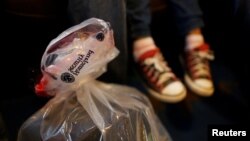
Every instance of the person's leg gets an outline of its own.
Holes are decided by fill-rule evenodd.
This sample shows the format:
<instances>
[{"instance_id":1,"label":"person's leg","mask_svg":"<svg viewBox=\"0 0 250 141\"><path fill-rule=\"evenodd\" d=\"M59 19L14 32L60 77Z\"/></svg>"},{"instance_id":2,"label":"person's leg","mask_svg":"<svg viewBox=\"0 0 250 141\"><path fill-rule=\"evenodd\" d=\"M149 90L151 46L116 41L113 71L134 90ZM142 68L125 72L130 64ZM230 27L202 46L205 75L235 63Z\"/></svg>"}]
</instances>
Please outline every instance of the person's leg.
<instances>
[{"instance_id":1,"label":"person's leg","mask_svg":"<svg viewBox=\"0 0 250 141\"><path fill-rule=\"evenodd\" d=\"M204 24L202 17L202 12L199 6L198 0L169 0L169 4L172 11L173 11L174 17L176 21L177 27L181 35L184 36L190 32L192 30L196 28L201 28L205 25Z\"/></svg>"},{"instance_id":2,"label":"person's leg","mask_svg":"<svg viewBox=\"0 0 250 141\"><path fill-rule=\"evenodd\" d=\"M100 0L70 0L68 4L68 6L69 16L73 24L77 24L89 18L94 17L99 18L111 23L111 27L113 28L114 32L115 46L119 49L120 53L117 58L108 65L108 71L102 76L104 80L114 82L122 83L126 82L127 74L127 43L126 45L127 40L126 35L127 37L126 30L126 18L125 1L123 0L104 0L106 1Z\"/></svg>"},{"instance_id":3,"label":"person's leg","mask_svg":"<svg viewBox=\"0 0 250 141\"><path fill-rule=\"evenodd\" d=\"M199 6L198 0L170 0L170 3L175 16L177 27L179 30L180 35L184 38L185 42L185 46L184 65L186 73L184 79L190 89L196 93L203 96L209 96L213 94L214 88L212 82L210 70L209 65L209 60L213 58L210 52L208 44L206 44L201 30L204 24L202 17L202 12Z\"/></svg>"},{"instance_id":4,"label":"person's leg","mask_svg":"<svg viewBox=\"0 0 250 141\"><path fill-rule=\"evenodd\" d=\"M127 13L128 21L130 29L132 41L132 48L133 56L140 74L145 82L145 85L151 95L160 100L166 102L178 102L185 98L186 92L184 85L179 81L171 70L168 66L160 50L156 45L153 38L151 37L150 30L151 17L150 13L149 4L149 0L127 0Z\"/></svg>"},{"instance_id":5,"label":"person's leg","mask_svg":"<svg viewBox=\"0 0 250 141\"><path fill-rule=\"evenodd\" d=\"M195 48L195 47L203 44L204 42L204 38L200 29L204 27L204 23L202 17L202 12L199 5L198 0L169 0L169 3L173 13L175 17L176 23L179 33L186 41L186 48L191 49Z\"/></svg>"}]
</instances>

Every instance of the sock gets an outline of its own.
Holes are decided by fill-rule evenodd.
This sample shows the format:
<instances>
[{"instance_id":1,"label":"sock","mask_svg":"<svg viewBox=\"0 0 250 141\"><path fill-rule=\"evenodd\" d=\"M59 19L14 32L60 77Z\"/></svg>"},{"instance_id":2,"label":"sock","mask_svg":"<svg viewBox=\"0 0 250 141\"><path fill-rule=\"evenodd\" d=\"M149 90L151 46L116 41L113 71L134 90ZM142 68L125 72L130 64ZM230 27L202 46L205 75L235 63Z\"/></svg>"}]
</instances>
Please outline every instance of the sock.
<instances>
[{"instance_id":1,"label":"sock","mask_svg":"<svg viewBox=\"0 0 250 141\"><path fill-rule=\"evenodd\" d=\"M203 43L204 45L204 38L202 34L189 34L186 38L186 45L185 49L188 50L193 50L193 49L198 47L202 45Z\"/></svg>"},{"instance_id":2,"label":"sock","mask_svg":"<svg viewBox=\"0 0 250 141\"><path fill-rule=\"evenodd\" d=\"M156 46L152 37L144 37L146 38L142 38L135 41L133 45L133 54L135 61L142 60L140 59L145 59L145 58L153 56L158 50L158 48Z\"/></svg>"}]
</instances>

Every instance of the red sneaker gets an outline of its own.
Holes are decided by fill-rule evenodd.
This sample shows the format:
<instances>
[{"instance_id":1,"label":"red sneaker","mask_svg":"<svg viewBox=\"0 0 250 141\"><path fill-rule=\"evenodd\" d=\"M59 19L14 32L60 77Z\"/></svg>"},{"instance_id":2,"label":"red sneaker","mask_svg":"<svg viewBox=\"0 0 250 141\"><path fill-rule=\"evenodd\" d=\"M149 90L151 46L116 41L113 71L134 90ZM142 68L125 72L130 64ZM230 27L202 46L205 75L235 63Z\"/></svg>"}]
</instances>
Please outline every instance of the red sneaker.
<instances>
[{"instance_id":1,"label":"red sneaker","mask_svg":"<svg viewBox=\"0 0 250 141\"><path fill-rule=\"evenodd\" d=\"M209 64L209 61L214 59L213 53L210 51L209 46L209 45L204 43L203 45L192 50L186 50L185 53L185 64L184 64L186 71L185 75L185 79L184 79L188 87L194 92L199 95L204 96L210 96L213 94L214 90L214 88L211 75Z\"/></svg>"},{"instance_id":2,"label":"red sneaker","mask_svg":"<svg viewBox=\"0 0 250 141\"><path fill-rule=\"evenodd\" d=\"M186 95L186 90L184 86L175 75L168 66L161 53L159 50L153 50L147 52L141 56L137 62L141 74L146 82L146 87L151 95L161 101L173 103L178 102L184 99Z\"/></svg>"}]
</instances>

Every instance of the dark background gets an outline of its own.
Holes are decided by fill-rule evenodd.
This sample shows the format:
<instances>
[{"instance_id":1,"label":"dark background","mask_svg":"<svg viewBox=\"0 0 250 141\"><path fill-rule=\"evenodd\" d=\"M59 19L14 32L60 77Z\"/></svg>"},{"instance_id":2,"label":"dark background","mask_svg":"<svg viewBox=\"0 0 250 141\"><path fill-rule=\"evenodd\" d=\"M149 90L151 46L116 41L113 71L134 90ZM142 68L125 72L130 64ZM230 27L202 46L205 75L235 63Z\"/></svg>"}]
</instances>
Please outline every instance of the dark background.
<instances>
[{"instance_id":1,"label":"dark background","mask_svg":"<svg viewBox=\"0 0 250 141\"><path fill-rule=\"evenodd\" d=\"M249 31L247 11L241 10L234 17L231 3L226 0L202 0L201 6L204 13L204 18L206 25L203 30L206 40L211 46L215 53L215 60L211 64L212 71L215 87L215 92L213 96L208 98L203 98L196 95L189 91L187 97L184 101L177 104L168 104L157 101L149 96L153 104L158 115L174 140L188 140L199 141L207 139L207 126L211 124L226 125L234 124L247 126L249 116L248 101L247 96L249 93L249 59L247 49L250 47L249 42L250 40ZM40 98L35 95L33 88L39 77L40 73L39 67L42 54L49 42L60 33L70 26L67 17L66 2L55 0L34 1L27 5L27 1L20 2L13 0L5 1L1 1L1 72L4 85L1 85L0 104L0 140L16 140L16 136L19 128L24 121L47 102L48 98ZM182 78L183 72L178 57L184 46L182 40L178 35L170 8L163 0L152 0L152 33L158 46L161 47L168 62L179 77ZM129 80L128 84L136 87L147 94L137 74L129 69ZM129 68L133 68L133 64L130 59ZM242 4L242 9L248 5Z\"/></svg>"}]
</instances>

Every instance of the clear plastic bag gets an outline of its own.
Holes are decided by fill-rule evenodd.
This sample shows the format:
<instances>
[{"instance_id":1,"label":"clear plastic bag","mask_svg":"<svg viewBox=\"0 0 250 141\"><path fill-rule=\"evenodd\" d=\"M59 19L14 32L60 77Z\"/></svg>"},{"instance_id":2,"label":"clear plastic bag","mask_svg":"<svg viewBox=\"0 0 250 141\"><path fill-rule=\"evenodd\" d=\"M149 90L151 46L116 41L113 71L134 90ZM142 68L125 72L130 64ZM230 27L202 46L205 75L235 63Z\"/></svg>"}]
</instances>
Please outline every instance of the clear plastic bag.
<instances>
[{"instance_id":1,"label":"clear plastic bag","mask_svg":"<svg viewBox=\"0 0 250 141\"><path fill-rule=\"evenodd\" d=\"M92 18L67 30L61 34L49 44L43 56L41 64L41 69L43 73L43 77L40 83L36 87L36 91L41 95L47 95L54 96L45 106L29 118L22 126L19 131L18 137L18 141L74 141L166 141L171 140L167 132L155 114L151 105L148 99L136 89L126 86L105 83L95 80L99 76L105 72L107 63L113 59L118 55L119 51L115 48L112 29L108 23L100 19Z\"/></svg>"}]
</instances>

